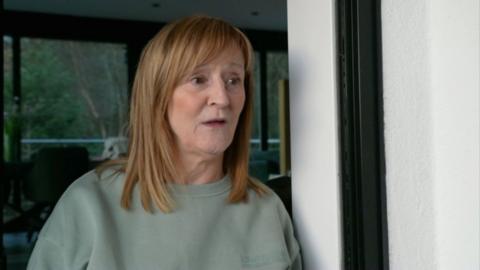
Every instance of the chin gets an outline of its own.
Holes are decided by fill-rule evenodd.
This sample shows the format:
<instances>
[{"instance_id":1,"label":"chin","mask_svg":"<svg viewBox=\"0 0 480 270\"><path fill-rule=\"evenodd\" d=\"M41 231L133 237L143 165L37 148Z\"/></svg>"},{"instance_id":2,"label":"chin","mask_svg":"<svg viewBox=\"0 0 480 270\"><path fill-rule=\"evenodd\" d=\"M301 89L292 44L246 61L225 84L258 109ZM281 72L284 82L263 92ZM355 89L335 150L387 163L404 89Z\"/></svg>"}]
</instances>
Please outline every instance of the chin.
<instances>
[{"instance_id":1,"label":"chin","mask_svg":"<svg viewBox=\"0 0 480 270\"><path fill-rule=\"evenodd\" d=\"M230 144L230 142L226 143L218 143L218 142L213 144L207 145L203 145L205 146L201 147L205 153L212 155L216 155L223 154L229 146Z\"/></svg>"},{"instance_id":2,"label":"chin","mask_svg":"<svg viewBox=\"0 0 480 270\"><path fill-rule=\"evenodd\" d=\"M224 153L227 148L228 147L220 147L216 148L209 148L204 150L204 152L210 155L212 155L216 156Z\"/></svg>"}]
</instances>

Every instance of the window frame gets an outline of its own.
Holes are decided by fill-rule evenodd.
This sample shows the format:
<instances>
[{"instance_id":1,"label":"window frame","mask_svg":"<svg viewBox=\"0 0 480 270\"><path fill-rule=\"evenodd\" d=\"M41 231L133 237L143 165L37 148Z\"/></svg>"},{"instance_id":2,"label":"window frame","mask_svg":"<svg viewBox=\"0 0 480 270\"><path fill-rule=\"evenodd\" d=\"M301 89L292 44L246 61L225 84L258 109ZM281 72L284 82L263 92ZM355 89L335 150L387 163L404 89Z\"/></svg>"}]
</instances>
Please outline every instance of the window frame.
<instances>
[{"instance_id":1,"label":"window frame","mask_svg":"<svg viewBox=\"0 0 480 270\"><path fill-rule=\"evenodd\" d=\"M4 196L5 192L4 190L5 188L3 181L0 185L0 199L2 203L2 213L0 216L0 232L2 232L2 239L3 237L3 228L4 224L3 217L3 203L5 200ZM0 244L0 268L2 269L6 269L6 256L3 244L3 239ZM4 154L3 156L4 150L3 136L2 134L0 143L0 148L2 155L2 161L0 164L0 171L3 172L5 171L4 160ZM0 48L2 51L1 57L2 63L2 71L0 75L0 80L3 84L5 78L4 77L3 70L4 56L3 52L4 48L3 41L2 39L2 45L1 43ZM3 116L0 121L0 125L3 131L4 123ZM4 103L0 101L0 108L3 112L4 108ZM2 87L2 96L3 94L3 85ZM4 179L4 177L1 178ZM3 39L3 34L2 37Z\"/></svg>"},{"instance_id":2,"label":"window frame","mask_svg":"<svg viewBox=\"0 0 480 270\"><path fill-rule=\"evenodd\" d=\"M389 270L388 243L388 231L386 201L385 162L383 112L382 65L381 42L381 0L338 0L337 5L337 52L339 91L339 121L341 153L341 171L343 226L343 253L345 270Z\"/></svg>"}]
</instances>

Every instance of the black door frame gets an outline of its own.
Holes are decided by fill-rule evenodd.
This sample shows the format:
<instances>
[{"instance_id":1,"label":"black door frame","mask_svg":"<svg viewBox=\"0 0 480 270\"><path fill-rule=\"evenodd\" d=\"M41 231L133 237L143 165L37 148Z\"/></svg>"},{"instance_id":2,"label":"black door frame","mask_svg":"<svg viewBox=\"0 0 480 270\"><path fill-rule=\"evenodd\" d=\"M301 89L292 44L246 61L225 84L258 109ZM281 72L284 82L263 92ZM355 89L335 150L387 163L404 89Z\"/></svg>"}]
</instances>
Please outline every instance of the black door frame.
<instances>
[{"instance_id":1,"label":"black door frame","mask_svg":"<svg viewBox=\"0 0 480 270\"><path fill-rule=\"evenodd\" d=\"M381 46L381 0L337 0L337 59L338 63L340 132L343 227L343 253L345 270L389 270L385 174L385 163L383 115L382 61Z\"/></svg>"}]
</instances>

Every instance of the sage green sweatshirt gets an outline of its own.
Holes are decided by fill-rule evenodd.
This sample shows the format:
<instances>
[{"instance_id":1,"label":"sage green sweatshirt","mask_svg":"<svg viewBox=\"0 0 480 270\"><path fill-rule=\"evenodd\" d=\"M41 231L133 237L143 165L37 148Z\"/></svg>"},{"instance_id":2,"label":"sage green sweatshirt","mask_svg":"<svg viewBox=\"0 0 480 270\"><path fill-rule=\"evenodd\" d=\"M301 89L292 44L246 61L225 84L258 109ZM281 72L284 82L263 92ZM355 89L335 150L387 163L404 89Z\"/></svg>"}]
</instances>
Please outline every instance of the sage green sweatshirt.
<instances>
[{"instance_id":1,"label":"sage green sweatshirt","mask_svg":"<svg viewBox=\"0 0 480 270\"><path fill-rule=\"evenodd\" d=\"M132 207L128 211L121 208L120 201L124 179L124 174L114 174L111 170L102 174L101 180L93 170L75 181L65 192L41 231L29 262L27 269L50 270L71 270L82 269L119 270L123 269L142 270L235 270L239 269L278 270L288 269L295 270L302 268L299 250L290 219L280 199L274 193L260 197L250 189L248 203L231 204L226 202L231 186L229 177L205 185L171 185L172 195L176 202L175 212L166 214L159 211L148 213L142 208L138 189L134 190Z\"/></svg>"}]
</instances>

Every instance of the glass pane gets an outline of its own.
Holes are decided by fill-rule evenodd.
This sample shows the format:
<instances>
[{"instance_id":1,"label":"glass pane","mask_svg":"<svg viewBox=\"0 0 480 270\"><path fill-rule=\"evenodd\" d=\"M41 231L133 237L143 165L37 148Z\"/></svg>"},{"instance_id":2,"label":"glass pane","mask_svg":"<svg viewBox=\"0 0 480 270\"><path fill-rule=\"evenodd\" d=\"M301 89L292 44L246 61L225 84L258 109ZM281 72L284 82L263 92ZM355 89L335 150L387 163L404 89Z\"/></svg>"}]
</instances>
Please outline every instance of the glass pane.
<instances>
[{"instance_id":1,"label":"glass pane","mask_svg":"<svg viewBox=\"0 0 480 270\"><path fill-rule=\"evenodd\" d=\"M260 113L260 95L261 87L260 83L261 81L260 68L260 64L259 62L260 56L259 52L255 52L254 71L254 78L255 82L254 87L254 112L252 124L251 150L260 149L260 132L261 128Z\"/></svg>"},{"instance_id":2,"label":"glass pane","mask_svg":"<svg viewBox=\"0 0 480 270\"><path fill-rule=\"evenodd\" d=\"M4 78L3 89L3 102L4 110L3 114L4 120L4 128L3 132L4 140L4 151L3 153L5 161L12 161L13 157L13 136L14 112L13 89L13 61L12 38L9 36L3 36L3 74Z\"/></svg>"},{"instance_id":3,"label":"glass pane","mask_svg":"<svg viewBox=\"0 0 480 270\"><path fill-rule=\"evenodd\" d=\"M68 41L22 38L21 43L22 128L22 159L27 160L42 147L46 146L71 145L83 146L87 148L92 158L100 157L103 150L103 142L105 138L122 135L125 128L128 107L126 45L105 43Z\"/></svg>"},{"instance_id":4,"label":"glass pane","mask_svg":"<svg viewBox=\"0 0 480 270\"><path fill-rule=\"evenodd\" d=\"M268 150L278 150L279 146L279 99L278 97L279 81L288 79L288 57L287 52L267 52L267 90L268 112Z\"/></svg>"}]
</instances>

